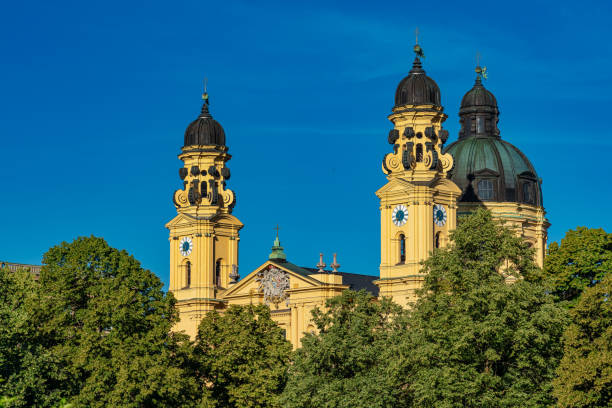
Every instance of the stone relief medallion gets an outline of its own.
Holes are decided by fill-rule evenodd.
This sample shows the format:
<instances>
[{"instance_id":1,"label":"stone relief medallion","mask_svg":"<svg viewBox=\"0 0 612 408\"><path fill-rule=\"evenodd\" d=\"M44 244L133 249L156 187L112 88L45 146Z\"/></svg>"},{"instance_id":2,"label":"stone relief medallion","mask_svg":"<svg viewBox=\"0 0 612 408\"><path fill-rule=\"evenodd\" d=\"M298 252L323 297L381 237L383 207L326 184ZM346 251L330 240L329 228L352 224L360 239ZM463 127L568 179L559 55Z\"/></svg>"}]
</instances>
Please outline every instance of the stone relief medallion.
<instances>
[{"instance_id":1,"label":"stone relief medallion","mask_svg":"<svg viewBox=\"0 0 612 408\"><path fill-rule=\"evenodd\" d=\"M288 307L289 301L289 294L285 292L290 288L289 274L275 267L272 266L262 271L257 274L256 280L259 284L258 292L263 293L266 304L274 303L275 304L285 301Z\"/></svg>"}]
</instances>

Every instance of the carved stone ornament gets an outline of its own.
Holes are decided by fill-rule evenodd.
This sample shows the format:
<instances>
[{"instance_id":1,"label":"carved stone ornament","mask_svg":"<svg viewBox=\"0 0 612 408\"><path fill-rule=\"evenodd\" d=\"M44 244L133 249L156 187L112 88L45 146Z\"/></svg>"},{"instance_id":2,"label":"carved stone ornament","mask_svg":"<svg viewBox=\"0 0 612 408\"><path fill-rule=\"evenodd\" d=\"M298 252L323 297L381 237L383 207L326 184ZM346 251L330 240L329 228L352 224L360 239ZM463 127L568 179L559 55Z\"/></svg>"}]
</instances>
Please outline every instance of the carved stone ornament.
<instances>
[{"instance_id":1,"label":"carved stone ornament","mask_svg":"<svg viewBox=\"0 0 612 408\"><path fill-rule=\"evenodd\" d=\"M258 292L263 293L266 304L274 303L276 305L285 300L287 307L289 304L289 295L286 291L290 288L289 274L275 267L272 266L262 271L257 274L256 280L259 284Z\"/></svg>"},{"instance_id":2,"label":"carved stone ornament","mask_svg":"<svg viewBox=\"0 0 612 408\"><path fill-rule=\"evenodd\" d=\"M184 184L184 189L175 191L173 198L173 202L177 208L183 208L191 206L214 206L225 207L231 212L235 204L236 199L235 194L232 190L226 188L225 180L229 179L230 174L229 169L224 167L220 174L217 170L215 166L210 166L208 171L200 170L198 166L191 166L192 171L188 173L186 168L181 169L180 173L181 177L185 175ZM216 179L221 176L220 180Z\"/></svg>"}]
</instances>

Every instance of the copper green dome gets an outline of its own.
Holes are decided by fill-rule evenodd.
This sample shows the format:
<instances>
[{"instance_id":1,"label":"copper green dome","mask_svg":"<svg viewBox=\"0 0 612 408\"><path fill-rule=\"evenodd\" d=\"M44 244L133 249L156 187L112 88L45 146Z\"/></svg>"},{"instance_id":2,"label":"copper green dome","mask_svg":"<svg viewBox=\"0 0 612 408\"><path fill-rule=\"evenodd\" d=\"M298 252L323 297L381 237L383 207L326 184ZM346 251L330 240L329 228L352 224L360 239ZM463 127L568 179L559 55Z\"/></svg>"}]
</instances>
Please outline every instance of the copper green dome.
<instances>
[{"instance_id":1,"label":"copper green dome","mask_svg":"<svg viewBox=\"0 0 612 408\"><path fill-rule=\"evenodd\" d=\"M515 202L543 206L541 183L533 166L524 154L515 146L501 139L497 125L499 112L495 96L483 86L479 75L473 88L465 94L461 104L460 117L461 128L458 140L447 147L444 153L450 153L454 159L454 166L450 173L450 177L463 191L461 202Z\"/></svg>"}]
</instances>

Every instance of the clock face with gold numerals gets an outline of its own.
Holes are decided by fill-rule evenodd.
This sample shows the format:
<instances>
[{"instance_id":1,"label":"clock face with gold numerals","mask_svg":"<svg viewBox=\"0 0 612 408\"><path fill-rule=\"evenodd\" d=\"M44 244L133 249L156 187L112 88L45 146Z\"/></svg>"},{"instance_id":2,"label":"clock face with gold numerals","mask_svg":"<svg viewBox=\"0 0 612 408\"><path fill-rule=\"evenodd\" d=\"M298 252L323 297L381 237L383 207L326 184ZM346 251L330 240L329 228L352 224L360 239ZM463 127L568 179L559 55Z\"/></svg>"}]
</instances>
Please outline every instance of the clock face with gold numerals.
<instances>
[{"instance_id":1,"label":"clock face with gold numerals","mask_svg":"<svg viewBox=\"0 0 612 408\"><path fill-rule=\"evenodd\" d=\"M407 221L408 211L406 206L404 205L397 205L394 209L392 213L392 220L395 225L399 227L404 225Z\"/></svg>"},{"instance_id":2,"label":"clock face with gold numerals","mask_svg":"<svg viewBox=\"0 0 612 408\"><path fill-rule=\"evenodd\" d=\"M191 253L193 249L193 243L191 238L189 237L183 237L180 242L179 245L180 252L182 256L189 256Z\"/></svg>"}]
</instances>

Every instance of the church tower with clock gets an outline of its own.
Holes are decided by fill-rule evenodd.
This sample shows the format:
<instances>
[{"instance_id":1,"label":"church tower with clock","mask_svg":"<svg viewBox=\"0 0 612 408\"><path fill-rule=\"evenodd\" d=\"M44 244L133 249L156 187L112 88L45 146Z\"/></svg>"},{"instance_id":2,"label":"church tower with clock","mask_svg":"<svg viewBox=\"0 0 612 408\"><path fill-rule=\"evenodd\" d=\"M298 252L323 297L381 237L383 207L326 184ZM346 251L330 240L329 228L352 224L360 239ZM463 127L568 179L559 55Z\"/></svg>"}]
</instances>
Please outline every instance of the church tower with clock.
<instances>
[{"instance_id":1,"label":"church tower with clock","mask_svg":"<svg viewBox=\"0 0 612 408\"><path fill-rule=\"evenodd\" d=\"M170 232L170 281L169 290L176 296L180 319L176 331L183 330L193 338L197 331L197 326L206 312L224 307L223 301L219 299L219 294L238 281L238 254L239 232L243 225L232 213L236 200L234 192L226 187L231 175L226 163L230 158L223 128L209 113L208 95L204 93L204 103L199 117L190 124L185 131L184 142L179 158L184 164L179 170L179 175L183 183L183 188L174 192L173 199L178 214L166 226Z\"/></svg>"},{"instance_id":2,"label":"church tower with clock","mask_svg":"<svg viewBox=\"0 0 612 408\"><path fill-rule=\"evenodd\" d=\"M424 71L419 57L421 50L418 44L414 46L416 55L411 71L398 85L395 96L395 104L389 118L395 127L389 132L388 141L393 150L383 158L382 169L389 181L375 193L380 200L381 226L381 253L380 278L376 283L380 289L380 295L390 297L397 303L404 305L416 298L415 291L421 287L424 276L420 272L420 264L434 248L443 247L447 244L450 231L456 228L457 199L461 194L459 187L447 176L453 165L453 156L443 153L443 146L448 137L448 132L441 127L446 118L441 105L439 87Z\"/></svg>"}]
</instances>

